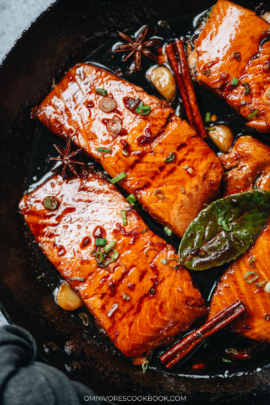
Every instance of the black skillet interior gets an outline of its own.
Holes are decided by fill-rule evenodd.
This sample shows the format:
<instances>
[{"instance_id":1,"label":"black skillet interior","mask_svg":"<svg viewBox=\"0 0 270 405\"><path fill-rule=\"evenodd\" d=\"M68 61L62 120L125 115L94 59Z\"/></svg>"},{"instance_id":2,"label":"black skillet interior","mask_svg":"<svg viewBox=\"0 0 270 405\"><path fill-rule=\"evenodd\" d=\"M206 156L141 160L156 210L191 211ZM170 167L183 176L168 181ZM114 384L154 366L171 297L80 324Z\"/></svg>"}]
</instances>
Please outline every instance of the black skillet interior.
<instances>
[{"instance_id":1,"label":"black skillet interior","mask_svg":"<svg viewBox=\"0 0 270 405\"><path fill-rule=\"evenodd\" d=\"M215 364L210 377L203 373L193 376L188 367L175 370L171 373L165 372L156 359L152 359L153 366L144 374L112 346L104 334L98 330L91 315L89 327L83 327L78 311L72 315L64 311L55 304L52 292L59 283L59 275L38 248L18 211L18 202L31 183L38 183L52 169L47 157L57 155L52 143L63 144L61 140L52 135L30 118L31 107L41 102L50 89L53 80L58 81L69 68L79 61L89 61L106 65L115 71L120 64L125 78L143 86L146 91L155 94L147 81L140 75L129 76L119 58L111 61L111 53L105 51L118 40L116 30L129 30L133 33L144 24L150 24L151 34L173 39L188 32L192 27L192 17L212 6L212 1L138 0L135 8L133 0L119 1L59 0L44 13L23 35L1 66L0 77L1 156L0 163L1 204L0 208L1 268L0 301L13 322L29 330L37 340L40 353L52 364L64 371L71 370L76 378L102 395L135 393L187 395L187 401L204 403L217 399L221 402L239 403L239 397L247 403L254 403L253 398L263 403L267 395L267 384L270 380L265 362L259 356L257 362L226 372L226 365ZM246 127L242 120L221 101L203 89L196 88L202 113L209 111L225 118L235 134L248 133L267 143L267 138ZM194 274L206 298L222 269ZM73 339L80 343L86 353L79 359L69 358L62 350L66 341ZM207 357L213 349L216 353L228 337L221 335L210 344ZM139 211L153 230L164 238L162 228L143 212ZM162 20L168 21L171 29L165 32L157 22ZM258 2L249 1L236 2L252 9ZM51 356L53 351L49 341L61 348L58 355ZM178 247L178 239L168 238L169 242ZM46 277L37 279L42 273Z\"/></svg>"}]
</instances>

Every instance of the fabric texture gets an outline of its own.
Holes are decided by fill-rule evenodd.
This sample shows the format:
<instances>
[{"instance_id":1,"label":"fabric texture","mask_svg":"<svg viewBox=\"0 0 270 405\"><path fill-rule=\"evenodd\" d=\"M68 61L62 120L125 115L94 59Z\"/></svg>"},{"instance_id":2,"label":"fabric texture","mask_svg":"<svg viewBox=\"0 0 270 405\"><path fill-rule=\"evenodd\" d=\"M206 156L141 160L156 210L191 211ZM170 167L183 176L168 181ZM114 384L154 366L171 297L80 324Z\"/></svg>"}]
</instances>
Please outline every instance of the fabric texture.
<instances>
[{"instance_id":1,"label":"fabric texture","mask_svg":"<svg viewBox=\"0 0 270 405\"><path fill-rule=\"evenodd\" d=\"M87 404L84 400L84 396L94 396L94 393L88 388L82 384L70 380L60 371L46 364L35 361L37 351L35 342L32 336L26 331L16 326L10 325L0 327L0 405L19 405L23 404L32 405L72 405ZM88 401L86 402L95 405L100 405L99 401Z\"/></svg>"}]
</instances>

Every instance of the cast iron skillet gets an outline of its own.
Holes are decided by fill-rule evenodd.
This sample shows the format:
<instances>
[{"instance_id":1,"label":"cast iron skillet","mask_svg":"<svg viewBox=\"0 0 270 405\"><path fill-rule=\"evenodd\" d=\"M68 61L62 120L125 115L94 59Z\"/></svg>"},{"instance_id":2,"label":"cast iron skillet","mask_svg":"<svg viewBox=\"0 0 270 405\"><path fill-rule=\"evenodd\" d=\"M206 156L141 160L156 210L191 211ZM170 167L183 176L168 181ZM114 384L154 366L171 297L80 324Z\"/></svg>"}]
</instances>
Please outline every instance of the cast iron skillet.
<instances>
[{"instance_id":1,"label":"cast iron skillet","mask_svg":"<svg viewBox=\"0 0 270 405\"><path fill-rule=\"evenodd\" d=\"M79 61L83 60L108 40L116 39L116 30L124 30L178 15L198 14L212 5L214 0L135 0L114 0L110 1L94 0L59 0L39 17L22 36L4 60L0 69L0 131L1 137L0 156L0 269L1 273L0 292L0 300L11 321L30 331L36 339L39 351L45 359L62 371L73 370L78 380L92 388L99 395L139 394L160 395L176 395L185 396L188 403L207 403L211 400L221 403L239 403L243 401L247 404L268 403L270 376L267 367L225 378L219 375L196 379L176 373L172 374L150 369L144 375L138 367L131 366L130 361L114 350L106 337L98 333L92 318L88 328L84 328L76 315L72 317L56 305L51 291L58 279L57 273L35 244L18 211L18 204L26 188L26 181L35 159L45 163L47 156L36 156L36 153L42 154L42 137L37 140L35 136L36 123L30 119L31 107L39 104L50 90L53 78L58 81L69 68ZM78 364L63 354L48 357L42 348L45 343L52 342L62 349L65 342L71 339L80 342L85 352ZM253 9L257 2L244 0L237 3ZM41 271L47 274L46 279L38 281L37 276ZM79 376L79 363L86 371ZM45 142L55 142L55 137L47 138Z\"/></svg>"}]
</instances>

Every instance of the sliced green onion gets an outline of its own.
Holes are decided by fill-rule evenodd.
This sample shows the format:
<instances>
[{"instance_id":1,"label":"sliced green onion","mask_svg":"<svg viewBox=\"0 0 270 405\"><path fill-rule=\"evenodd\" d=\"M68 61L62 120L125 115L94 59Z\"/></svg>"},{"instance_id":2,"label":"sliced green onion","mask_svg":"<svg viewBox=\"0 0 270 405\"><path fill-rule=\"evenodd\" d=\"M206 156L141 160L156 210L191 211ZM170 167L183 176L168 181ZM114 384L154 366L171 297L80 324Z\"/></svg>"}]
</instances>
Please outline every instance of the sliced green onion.
<instances>
[{"instance_id":1,"label":"sliced green onion","mask_svg":"<svg viewBox=\"0 0 270 405\"><path fill-rule=\"evenodd\" d=\"M159 189L156 189L154 193L154 194L158 199L162 200L166 199L165 198L163 191Z\"/></svg>"},{"instance_id":2,"label":"sliced green onion","mask_svg":"<svg viewBox=\"0 0 270 405\"><path fill-rule=\"evenodd\" d=\"M146 362L142 363L142 368L144 374L147 370L149 365L149 361L144 361Z\"/></svg>"},{"instance_id":3,"label":"sliced green onion","mask_svg":"<svg viewBox=\"0 0 270 405\"><path fill-rule=\"evenodd\" d=\"M130 194L126 199L129 203L130 205L135 206L136 202L137 202L136 198L134 194Z\"/></svg>"},{"instance_id":4,"label":"sliced green onion","mask_svg":"<svg viewBox=\"0 0 270 405\"><path fill-rule=\"evenodd\" d=\"M105 253L109 253L113 250L117 243L116 241L112 241L108 242L104 248Z\"/></svg>"},{"instance_id":5,"label":"sliced green onion","mask_svg":"<svg viewBox=\"0 0 270 405\"><path fill-rule=\"evenodd\" d=\"M248 261L249 265L249 266L253 268L254 266L254 262L256 261L256 257L255 256L251 256L253 257L250 257Z\"/></svg>"},{"instance_id":6,"label":"sliced green onion","mask_svg":"<svg viewBox=\"0 0 270 405\"><path fill-rule=\"evenodd\" d=\"M102 152L111 153L111 149L101 148L97 148L97 151Z\"/></svg>"},{"instance_id":7,"label":"sliced green onion","mask_svg":"<svg viewBox=\"0 0 270 405\"><path fill-rule=\"evenodd\" d=\"M106 96L107 94L107 90L101 88L97 88L96 90L96 94L103 95L101 96Z\"/></svg>"},{"instance_id":8,"label":"sliced green onion","mask_svg":"<svg viewBox=\"0 0 270 405\"><path fill-rule=\"evenodd\" d=\"M86 280L84 278L76 277L71 277L69 278L68 279L68 280L75 281L82 281L82 282Z\"/></svg>"},{"instance_id":9,"label":"sliced green onion","mask_svg":"<svg viewBox=\"0 0 270 405\"><path fill-rule=\"evenodd\" d=\"M145 256L148 257L149 255L148 256L149 251L157 251L155 252L159 253L157 249L155 248L148 248L145 252Z\"/></svg>"},{"instance_id":10,"label":"sliced green onion","mask_svg":"<svg viewBox=\"0 0 270 405\"><path fill-rule=\"evenodd\" d=\"M169 157L164 158L164 162L167 163L173 162L175 159L175 155L172 151L168 156Z\"/></svg>"},{"instance_id":11,"label":"sliced green onion","mask_svg":"<svg viewBox=\"0 0 270 405\"><path fill-rule=\"evenodd\" d=\"M247 283L251 283L255 281L259 278L259 273L258 273L254 271L249 271L251 272L247 272L244 276L244 278ZM246 279L251 275L256 275L255 277L249 280Z\"/></svg>"},{"instance_id":12,"label":"sliced green onion","mask_svg":"<svg viewBox=\"0 0 270 405\"><path fill-rule=\"evenodd\" d=\"M104 256L102 252L97 252L96 255L96 260L98 264L101 264L103 262L104 258ZM99 255L100 257L98 260Z\"/></svg>"},{"instance_id":13,"label":"sliced green onion","mask_svg":"<svg viewBox=\"0 0 270 405\"><path fill-rule=\"evenodd\" d=\"M126 212L127 211L123 210L121 211L122 221L122 222L124 226L127 225Z\"/></svg>"},{"instance_id":14,"label":"sliced green onion","mask_svg":"<svg viewBox=\"0 0 270 405\"><path fill-rule=\"evenodd\" d=\"M56 198L52 197L48 197L44 199L43 204L46 209L51 210L56 210L58 208L59 204L58 200Z\"/></svg>"},{"instance_id":15,"label":"sliced green onion","mask_svg":"<svg viewBox=\"0 0 270 405\"><path fill-rule=\"evenodd\" d=\"M85 326L89 326L89 321L88 317L86 313L80 313L79 316L82 321L83 325Z\"/></svg>"},{"instance_id":16,"label":"sliced green onion","mask_svg":"<svg viewBox=\"0 0 270 405\"><path fill-rule=\"evenodd\" d=\"M269 321L270 319L270 314L264 314L264 320Z\"/></svg>"},{"instance_id":17,"label":"sliced green onion","mask_svg":"<svg viewBox=\"0 0 270 405\"><path fill-rule=\"evenodd\" d=\"M119 255L119 253L115 250L113 250L113 254L111 255L111 259L112 261L116 261L118 259Z\"/></svg>"},{"instance_id":18,"label":"sliced green onion","mask_svg":"<svg viewBox=\"0 0 270 405\"><path fill-rule=\"evenodd\" d=\"M151 109L151 107L147 105L143 105L145 104L141 101L138 107L135 111L137 113L141 115L146 115L150 113Z\"/></svg>"},{"instance_id":19,"label":"sliced green onion","mask_svg":"<svg viewBox=\"0 0 270 405\"><path fill-rule=\"evenodd\" d=\"M185 193L185 188L183 187L181 187L181 191L184 195Z\"/></svg>"},{"instance_id":20,"label":"sliced green onion","mask_svg":"<svg viewBox=\"0 0 270 405\"><path fill-rule=\"evenodd\" d=\"M215 126L206 128L208 132L214 131L217 129L214 127Z\"/></svg>"},{"instance_id":21,"label":"sliced green onion","mask_svg":"<svg viewBox=\"0 0 270 405\"><path fill-rule=\"evenodd\" d=\"M125 156L129 156L129 153L127 151L123 150L122 149L122 154Z\"/></svg>"},{"instance_id":22,"label":"sliced green onion","mask_svg":"<svg viewBox=\"0 0 270 405\"><path fill-rule=\"evenodd\" d=\"M244 100L242 100L241 103L241 105L246 105L246 101Z\"/></svg>"},{"instance_id":23,"label":"sliced green onion","mask_svg":"<svg viewBox=\"0 0 270 405\"><path fill-rule=\"evenodd\" d=\"M154 288L151 288L149 292L149 296L152 297L156 294L156 292Z\"/></svg>"},{"instance_id":24,"label":"sliced green onion","mask_svg":"<svg viewBox=\"0 0 270 405\"><path fill-rule=\"evenodd\" d=\"M259 288L263 287L267 282L266 280L260 283L256 283L256 287Z\"/></svg>"},{"instance_id":25,"label":"sliced green onion","mask_svg":"<svg viewBox=\"0 0 270 405\"><path fill-rule=\"evenodd\" d=\"M231 360L224 358L221 360L224 362L231 363Z\"/></svg>"},{"instance_id":26,"label":"sliced green onion","mask_svg":"<svg viewBox=\"0 0 270 405\"><path fill-rule=\"evenodd\" d=\"M187 165L182 168L185 169L185 170L189 168L189 166Z\"/></svg>"},{"instance_id":27,"label":"sliced green onion","mask_svg":"<svg viewBox=\"0 0 270 405\"><path fill-rule=\"evenodd\" d=\"M259 109L256 110L247 116L248 119L250 119L257 115L259 113Z\"/></svg>"},{"instance_id":28,"label":"sliced green onion","mask_svg":"<svg viewBox=\"0 0 270 405\"><path fill-rule=\"evenodd\" d=\"M123 172L117 175L117 176L110 180L111 183L114 184L123 179L126 177L126 173Z\"/></svg>"},{"instance_id":29,"label":"sliced green onion","mask_svg":"<svg viewBox=\"0 0 270 405\"><path fill-rule=\"evenodd\" d=\"M246 97L250 92L250 87L248 83L244 82L243 81L242 86L244 86L245 87L244 94Z\"/></svg>"},{"instance_id":30,"label":"sliced green onion","mask_svg":"<svg viewBox=\"0 0 270 405\"><path fill-rule=\"evenodd\" d=\"M130 299L130 297L125 294L123 294L123 299L127 300L128 302Z\"/></svg>"},{"instance_id":31,"label":"sliced green onion","mask_svg":"<svg viewBox=\"0 0 270 405\"><path fill-rule=\"evenodd\" d=\"M211 113L209 112L207 112L205 118L205 122L210 122L211 120Z\"/></svg>"},{"instance_id":32,"label":"sliced green onion","mask_svg":"<svg viewBox=\"0 0 270 405\"><path fill-rule=\"evenodd\" d=\"M107 240L105 239L96 239L95 242L95 246L105 246L107 242Z\"/></svg>"},{"instance_id":33,"label":"sliced green onion","mask_svg":"<svg viewBox=\"0 0 270 405\"><path fill-rule=\"evenodd\" d=\"M173 234L172 230L167 227L164 227L164 231L168 236L172 236Z\"/></svg>"},{"instance_id":34,"label":"sliced green onion","mask_svg":"<svg viewBox=\"0 0 270 405\"><path fill-rule=\"evenodd\" d=\"M234 86L237 86L238 84L238 79L234 77L232 80L231 84Z\"/></svg>"},{"instance_id":35,"label":"sliced green onion","mask_svg":"<svg viewBox=\"0 0 270 405\"><path fill-rule=\"evenodd\" d=\"M228 354L238 355L238 351L236 349L232 348L229 348L224 351Z\"/></svg>"},{"instance_id":36,"label":"sliced green onion","mask_svg":"<svg viewBox=\"0 0 270 405\"><path fill-rule=\"evenodd\" d=\"M167 259L166 258L162 258L161 263L163 264L167 264Z\"/></svg>"},{"instance_id":37,"label":"sliced green onion","mask_svg":"<svg viewBox=\"0 0 270 405\"><path fill-rule=\"evenodd\" d=\"M210 76L211 72L210 68L207 68L203 70L202 73L203 74L208 77Z\"/></svg>"}]
</instances>

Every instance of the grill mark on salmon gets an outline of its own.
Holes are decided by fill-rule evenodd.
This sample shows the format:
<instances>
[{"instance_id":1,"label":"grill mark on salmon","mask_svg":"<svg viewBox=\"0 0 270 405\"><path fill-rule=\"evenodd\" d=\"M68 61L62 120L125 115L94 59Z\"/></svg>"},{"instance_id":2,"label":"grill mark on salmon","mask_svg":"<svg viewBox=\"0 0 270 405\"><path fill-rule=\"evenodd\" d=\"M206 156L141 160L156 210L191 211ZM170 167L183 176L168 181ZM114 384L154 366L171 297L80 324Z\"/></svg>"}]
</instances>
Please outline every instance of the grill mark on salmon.
<instances>
[{"instance_id":1,"label":"grill mark on salmon","mask_svg":"<svg viewBox=\"0 0 270 405\"><path fill-rule=\"evenodd\" d=\"M106 171L113 177L123 172L127 174L126 178L120 181L120 185L130 193L134 194L142 205L158 222L168 227L177 235L182 237L187 227L204 206L218 197L219 187L223 172L219 159L215 154L187 123L174 115L174 111L167 103L147 94L141 88L127 82L112 74L94 66L83 64L77 64L43 101L36 115L41 122L51 131L65 139L70 138L89 155L101 163ZM99 102L103 96L96 94L96 88L104 88L117 102L117 113L104 113L99 108ZM102 120L110 118L114 115L118 116L128 134L114 137L110 135ZM151 113L143 117L125 106L125 98L141 100L146 104L151 106ZM195 167L196 175L192 180L179 164L181 160L186 166L191 162ZM163 202L155 197L154 192L161 187L166 197ZM138 142L138 138L151 133L151 138L149 143ZM164 160L172 151L175 155L175 161L165 164ZM189 200L180 192L183 185L189 189ZM96 148L105 148L113 150L110 154L98 152ZM125 157L122 153L123 149L128 150L129 156ZM85 107L91 102L91 109ZM164 170L158 169L165 166Z\"/></svg>"},{"instance_id":2,"label":"grill mark on salmon","mask_svg":"<svg viewBox=\"0 0 270 405\"><path fill-rule=\"evenodd\" d=\"M175 249L149 230L143 233L147 226L144 222L112 184L108 182L103 174L97 174L89 170L83 172L80 178L62 179L61 175L55 175L34 191L21 200L19 207L25 219L41 249L71 287L79 294L88 310L93 314L100 325L107 333L115 345L127 356L137 356L160 345L180 332L187 330L198 319L205 316L207 312L204 301L198 289L194 287L189 272L183 268L176 271L161 263L161 259L175 257ZM116 249L119 254L118 261L109 265L110 269L100 268L92 254L96 237L117 241ZM48 211L43 204L44 199L48 196L57 198L61 205L54 211ZM122 209L128 213L126 227L120 225ZM108 315L116 303L118 308L109 316ZM145 251L150 248L156 249L146 256ZM72 277L82 278L84 281L69 280ZM191 309L189 301L194 301L197 305ZM123 295L129 296L129 300L124 300ZM154 294L148 293L154 287ZM61 248L62 254L58 255Z\"/></svg>"}]
</instances>

